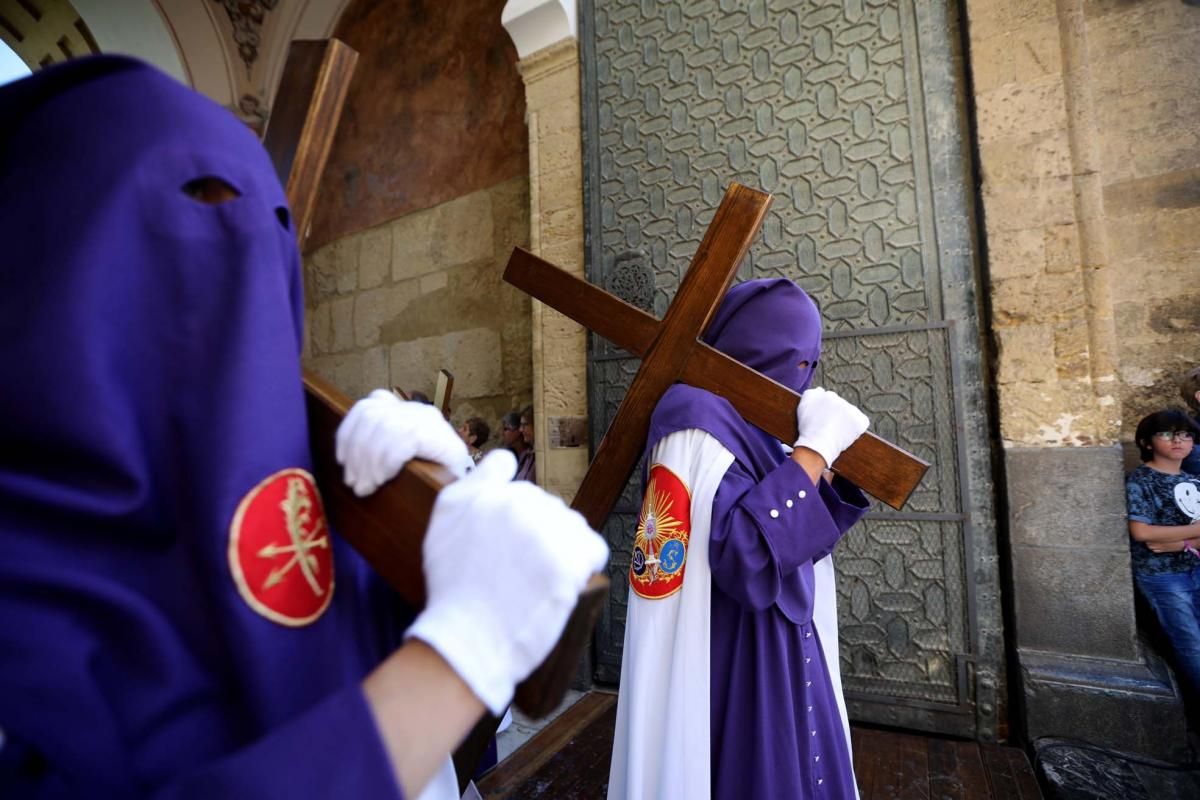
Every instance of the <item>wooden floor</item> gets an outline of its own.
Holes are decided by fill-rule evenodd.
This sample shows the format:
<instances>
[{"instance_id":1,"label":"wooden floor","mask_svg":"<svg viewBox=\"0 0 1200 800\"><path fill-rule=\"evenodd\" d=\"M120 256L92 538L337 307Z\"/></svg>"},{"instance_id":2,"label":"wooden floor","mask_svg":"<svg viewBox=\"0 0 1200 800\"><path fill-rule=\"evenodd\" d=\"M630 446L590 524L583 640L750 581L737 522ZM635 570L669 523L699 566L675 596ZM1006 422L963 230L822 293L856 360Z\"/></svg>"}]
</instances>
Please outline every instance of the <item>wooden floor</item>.
<instances>
[{"instance_id":1,"label":"wooden floor","mask_svg":"<svg viewBox=\"0 0 1200 800\"><path fill-rule=\"evenodd\" d=\"M1042 797L1025 753L1016 748L980 744L856 726L852 730L855 765L862 800L1035 800ZM603 800L606 794L616 710L616 695L593 693L586 696L480 780L477 785L485 800Z\"/></svg>"}]
</instances>

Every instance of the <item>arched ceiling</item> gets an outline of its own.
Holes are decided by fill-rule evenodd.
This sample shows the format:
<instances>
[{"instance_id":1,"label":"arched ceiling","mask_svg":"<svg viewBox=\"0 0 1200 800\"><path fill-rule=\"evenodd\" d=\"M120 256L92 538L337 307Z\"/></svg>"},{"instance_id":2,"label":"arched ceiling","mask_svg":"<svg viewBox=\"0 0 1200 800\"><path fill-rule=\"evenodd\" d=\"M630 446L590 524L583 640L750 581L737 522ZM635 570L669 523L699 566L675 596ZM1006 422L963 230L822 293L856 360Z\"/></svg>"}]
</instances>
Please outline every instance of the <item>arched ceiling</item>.
<instances>
[{"instance_id":1,"label":"arched ceiling","mask_svg":"<svg viewBox=\"0 0 1200 800\"><path fill-rule=\"evenodd\" d=\"M147 61L234 111L249 123L260 127L265 120L292 40L328 38L349 0L0 0L0 36L34 69L65 58L96 52L128 54Z\"/></svg>"}]
</instances>

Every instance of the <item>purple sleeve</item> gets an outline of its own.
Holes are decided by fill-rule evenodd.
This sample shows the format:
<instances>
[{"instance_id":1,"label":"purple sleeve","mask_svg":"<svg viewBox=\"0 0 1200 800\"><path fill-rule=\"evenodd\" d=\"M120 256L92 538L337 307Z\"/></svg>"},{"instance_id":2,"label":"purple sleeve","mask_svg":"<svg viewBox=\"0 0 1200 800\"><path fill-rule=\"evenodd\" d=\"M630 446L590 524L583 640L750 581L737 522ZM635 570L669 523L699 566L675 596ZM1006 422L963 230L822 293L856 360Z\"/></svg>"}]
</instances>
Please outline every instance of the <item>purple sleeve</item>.
<instances>
[{"instance_id":1,"label":"purple sleeve","mask_svg":"<svg viewBox=\"0 0 1200 800\"><path fill-rule=\"evenodd\" d=\"M803 564L828 554L842 534L865 511L865 501L856 488L846 500L834 487L823 485L817 489L802 468L789 458L777 466L759 482L735 461L723 477L714 499L709 548L713 580L722 591L744 606L756 610L765 609L775 601L780 592L782 576L793 572Z\"/></svg>"},{"instance_id":2,"label":"purple sleeve","mask_svg":"<svg viewBox=\"0 0 1200 800\"><path fill-rule=\"evenodd\" d=\"M404 795L396 780L377 728L360 686L353 684L326 699L313 708L255 742L190 774L176 778L153 794L154 800L189 800L193 798L334 797L362 797L403 799Z\"/></svg>"},{"instance_id":3,"label":"purple sleeve","mask_svg":"<svg viewBox=\"0 0 1200 800\"><path fill-rule=\"evenodd\" d=\"M869 502L861 490L840 476L835 475L832 482L821 481L819 492L838 530L842 535L859 520L868 510ZM814 556L813 561L819 560L833 552L831 548Z\"/></svg>"}]
</instances>

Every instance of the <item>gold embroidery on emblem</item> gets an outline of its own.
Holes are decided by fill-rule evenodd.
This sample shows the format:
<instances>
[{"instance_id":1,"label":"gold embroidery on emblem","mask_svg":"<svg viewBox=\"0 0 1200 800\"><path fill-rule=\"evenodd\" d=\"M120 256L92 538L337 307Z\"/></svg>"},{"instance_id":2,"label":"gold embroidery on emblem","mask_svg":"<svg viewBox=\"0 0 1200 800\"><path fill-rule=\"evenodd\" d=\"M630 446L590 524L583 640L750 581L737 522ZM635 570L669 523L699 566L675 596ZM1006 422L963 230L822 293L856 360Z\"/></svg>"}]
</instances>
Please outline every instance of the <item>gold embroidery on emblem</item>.
<instances>
[{"instance_id":1,"label":"gold embroidery on emblem","mask_svg":"<svg viewBox=\"0 0 1200 800\"><path fill-rule=\"evenodd\" d=\"M234 582L241 597L253 610L270 620L289 627L304 627L319 618L330 604L335 587L332 545L319 494L310 472L289 467L262 480L242 498L231 521L227 557Z\"/></svg>"},{"instance_id":2,"label":"gold embroidery on emblem","mask_svg":"<svg viewBox=\"0 0 1200 800\"><path fill-rule=\"evenodd\" d=\"M648 484L635 536L634 549L630 570L631 586L636 593L649 599L660 599L675 593L681 587L682 575L690 532L690 493L681 480L660 463L651 468L652 477Z\"/></svg>"},{"instance_id":3,"label":"gold embroidery on emblem","mask_svg":"<svg viewBox=\"0 0 1200 800\"><path fill-rule=\"evenodd\" d=\"M320 596L326 591L319 584L316 577L319 566L316 556L310 553L313 548L329 548L328 534L324 533L324 519L319 519L310 531L313 503L304 482L297 478L290 478L287 483L287 494L280 507L285 519L285 525L291 541L291 545L279 545L271 543L259 550L257 555L261 558L273 559L281 555L291 554L291 558L281 566L274 567L263 582L262 589L268 589L280 583L291 570L298 567L315 595Z\"/></svg>"}]
</instances>

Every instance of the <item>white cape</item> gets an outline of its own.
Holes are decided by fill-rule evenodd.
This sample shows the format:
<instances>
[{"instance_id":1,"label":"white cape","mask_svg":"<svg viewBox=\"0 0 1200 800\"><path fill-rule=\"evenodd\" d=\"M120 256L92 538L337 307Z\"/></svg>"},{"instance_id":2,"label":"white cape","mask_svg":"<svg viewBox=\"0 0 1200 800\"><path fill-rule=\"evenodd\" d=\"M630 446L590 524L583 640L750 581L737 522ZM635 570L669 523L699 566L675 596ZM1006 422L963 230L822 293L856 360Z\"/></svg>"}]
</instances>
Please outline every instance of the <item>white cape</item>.
<instances>
[{"instance_id":1,"label":"white cape","mask_svg":"<svg viewBox=\"0 0 1200 800\"><path fill-rule=\"evenodd\" d=\"M607 800L692 800L711 797L709 692L711 572L708 557L712 503L723 476L735 459L732 453L710 435L697 429L673 433L660 441L651 453L650 464L662 464L683 481L691 497L691 524L682 588L672 596L651 600L629 591L620 689ZM849 747L849 726L842 692L839 666L835 578L831 557L815 563L814 624L819 635Z\"/></svg>"}]
</instances>

